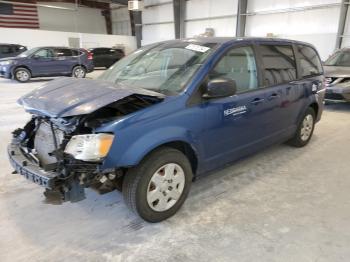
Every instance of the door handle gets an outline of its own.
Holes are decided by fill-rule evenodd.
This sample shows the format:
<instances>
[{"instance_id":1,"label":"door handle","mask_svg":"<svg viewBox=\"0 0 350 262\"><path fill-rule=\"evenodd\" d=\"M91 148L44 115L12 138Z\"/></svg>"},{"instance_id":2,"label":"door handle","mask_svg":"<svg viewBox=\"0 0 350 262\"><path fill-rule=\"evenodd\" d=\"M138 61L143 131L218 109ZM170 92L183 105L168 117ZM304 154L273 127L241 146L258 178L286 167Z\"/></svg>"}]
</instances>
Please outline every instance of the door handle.
<instances>
[{"instance_id":1,"label":"door handle","mask_svg":"<svg viewBox=\"0 0 350 262\"><path fill-rule=\"evenodd\" d=\"M261 98L256 98L250 102L252 103L251 104L257 105L263 102L264 102L265 99Z\"/></svg>"},{"instance_id":2,"label":"door handle","mask_svg":"<svg viewBox=\"0 0 350 262\"><path fill-rule=\"evenodd\" d=\"M280 97L280 95L276 93L274 93L269 96L269 100L272 100Z\"/></svg>"}]
</instances>

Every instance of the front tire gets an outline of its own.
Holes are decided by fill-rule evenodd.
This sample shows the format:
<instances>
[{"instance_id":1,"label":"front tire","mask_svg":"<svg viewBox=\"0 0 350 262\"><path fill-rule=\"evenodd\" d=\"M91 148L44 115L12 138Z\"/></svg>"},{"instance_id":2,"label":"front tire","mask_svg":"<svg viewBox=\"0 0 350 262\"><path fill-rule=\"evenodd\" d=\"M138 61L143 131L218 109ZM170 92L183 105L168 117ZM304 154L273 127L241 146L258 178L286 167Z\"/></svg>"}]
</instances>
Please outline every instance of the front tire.
<instances>
[{"instance_id":1,"label":"front tire","mask_svg":"<svg viewBox=\"0 0 350 262\"><path fill-rule=\"evenodd\" d=\"M122 191L125 201L129 208L145 220L152 223L159 222L168 218L175 214L183 204L189 192L193 176L190 162L183 153L173 148L163 147L153 152L149 155L137 166L129 170L124 178Z\"/></svg>"},{"instance_id":2,"label":"front tire","mask_svg":"<svg viewBox=\"0 0 350 262\"><path fill-rule=\"evenodd\" d=\"M24 83L29 81L31 77L31 74L29 70L25 68L17 68L16 70L15 68L14 74L14 78L19 82Z\"/></svg>"},{"instance_id":3,"label":"front tire","mask_svg":"<svg viewBox=\"0 0 350 262\"><path fill-rule=\"evenodd\" d=\"M313 108L309 107L305 113L303 117L301 122L300 122L296 132L294 136L289 142L289 144L295 147L302 147L308 144L313 134L315 123L316 116L315 112Z\"/></svg>"},{"instance_id":4,"label":"front tire","mask_svg":"<svg viewBox=\"0 0 350 262\"><path fill-rule=\"evenodd\" d=\"M75 66L72 71L72 77L79 78L85 78L86 74L86 69L82 66Z\"/></svg>"}]
</instances>

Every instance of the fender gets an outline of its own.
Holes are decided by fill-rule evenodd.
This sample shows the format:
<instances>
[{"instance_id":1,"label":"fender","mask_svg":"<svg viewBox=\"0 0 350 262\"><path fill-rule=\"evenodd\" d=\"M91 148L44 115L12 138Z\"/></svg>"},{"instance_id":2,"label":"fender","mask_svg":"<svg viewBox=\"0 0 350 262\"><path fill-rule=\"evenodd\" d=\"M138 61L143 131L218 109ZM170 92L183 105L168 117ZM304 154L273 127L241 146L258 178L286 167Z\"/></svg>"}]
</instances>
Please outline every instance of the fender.
<instances>
[{"instance_id":1,"label":"fender","mask_svg":"<svg viewBox=\"0 0 350 262\"><path fill-rule=\"evenodd\" d=\"M198 161L200 159L196 144L195 139L190 131L184 128L176 126L170 126L168 127L158 128L157 130L153 130L134 140L132 144L128 144L128 148L118 147L118 140L113 143L112 147L102 166L103 169L109 168L122 167L128 167L137 165L145 156L153 150L162 145L167 143L180 141L189 144L192 148L197 156ZM116 155L121 155L117 158Z\"/></svg>"},{"instance_id":2,"label":"fender","mask_svg":"<svg viewBox=\"0 0 350 262\"><path fill-rule=\"evenodd\" d=\"M305 114L308 108L313 104L318 104L319 110L320 111L321 110L320 107L319 103L315 97L316 96L308 96L308 97L305 103L303 110L302 110L299 112L296 124L297 127ZM316 115L316 119L318 119L318 115L321 113L319 111L318 114Z\"/></svg>"}]
</instances>

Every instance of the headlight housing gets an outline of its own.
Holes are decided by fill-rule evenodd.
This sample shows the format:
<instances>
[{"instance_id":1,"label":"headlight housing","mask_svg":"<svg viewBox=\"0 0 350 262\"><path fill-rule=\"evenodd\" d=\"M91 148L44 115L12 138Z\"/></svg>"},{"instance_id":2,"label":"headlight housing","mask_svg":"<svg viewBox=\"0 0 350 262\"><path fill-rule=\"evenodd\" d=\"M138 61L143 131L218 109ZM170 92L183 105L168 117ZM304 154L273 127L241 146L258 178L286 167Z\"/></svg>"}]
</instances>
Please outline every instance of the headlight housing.
<instances>
[{"instance_id":1,"label":"headlight housing","mask_svg":"<svg viewBox=\"0 0 350 262\"><path fill-rule=\"evenodd\" d=\"M4 61L0 62L1 67L2 66L9 65L13 63L13 60L6 60L8 61Z\"/></svg>"},{"instance_id":2,"label":"headlight housing","mask_svg":"<svg viewBox=\"0 0 350 262\"><path fill-rule=\"evenodd\" d=\"M77 160L90 161L94 162L102 160L108 153L112 144L114 137L115 136L111 134L102 133L98 134L94 134L80 135L73 136L67 144L64 152L72 156Z\"/></svg>"}]
</instances>

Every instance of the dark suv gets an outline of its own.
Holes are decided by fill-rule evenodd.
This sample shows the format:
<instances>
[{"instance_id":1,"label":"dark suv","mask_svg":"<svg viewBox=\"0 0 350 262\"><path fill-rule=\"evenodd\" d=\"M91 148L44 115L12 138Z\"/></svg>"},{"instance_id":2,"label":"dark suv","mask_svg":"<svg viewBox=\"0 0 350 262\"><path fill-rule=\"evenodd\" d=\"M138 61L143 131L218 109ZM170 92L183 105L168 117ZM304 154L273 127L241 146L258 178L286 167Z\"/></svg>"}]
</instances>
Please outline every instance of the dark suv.
<instances>
[{"instance_id":1,"label":"dark suv","mask_svg":"<svg viewBox=\"0 0 350 262\"><path fill-rule=\"evenodd\" d=\"M3 58L9 57L13 57L18 55L26 51L28 49L24 46L15 44L0 44L0 59Z\"/></svg>"},{"instance_id":2,"label":"dark suv","mask_svg":"<svg viewBox=\"0 0 350 262\"><path fill-rule=\"evenodd\" d=\"M0 59L0 76L11 79L13 78L20 82L27 82L31 78L35 77L62 76L72 76L78 78L84 78L87 72L92 72L94 68L92 60L92 55L87 50L62 47L37 47L23 53L16 57L12 57L4 59Z\"/></svg>"},{"instance_id":3,"label":"dark suv","mask_svg":"<svg viewBox=\"0 0 350 262\"><path fill-rule=\"evenodd\" d=\"M302 147L308 144L313 134L315 124L322 116L325 87L322 65L317 52L311 44L288 40L256 38L199 38L168 41L144 47L119 61L96 80L70 78L55 80L21 98L19 102L33 117L23 128L15 130L13 140L8 149L11 162L17 172L33 182L46 188L45 194L49 201L63 202L68 201L74 202L84 199L84 188L89 187L104 193L120 188L128 206L147 221L156 222L170 217L181 207L187 196L194 178L224 166L273 144L287 142L296 147Z\"/></svg>"},{"instance_id":4,"label":"dark suv","mask_svg":"<svg viewBox=\"0 0 350 262\"><path fill-rule=\"evenodd\" d=\"M104 67L108 68L125 56L124 52L122 49L112 48L104 48L101 47L97 48L92 48L88 50L93 54L93 58L94 66L97 67Z\"/></svg>"}]
</instances>

